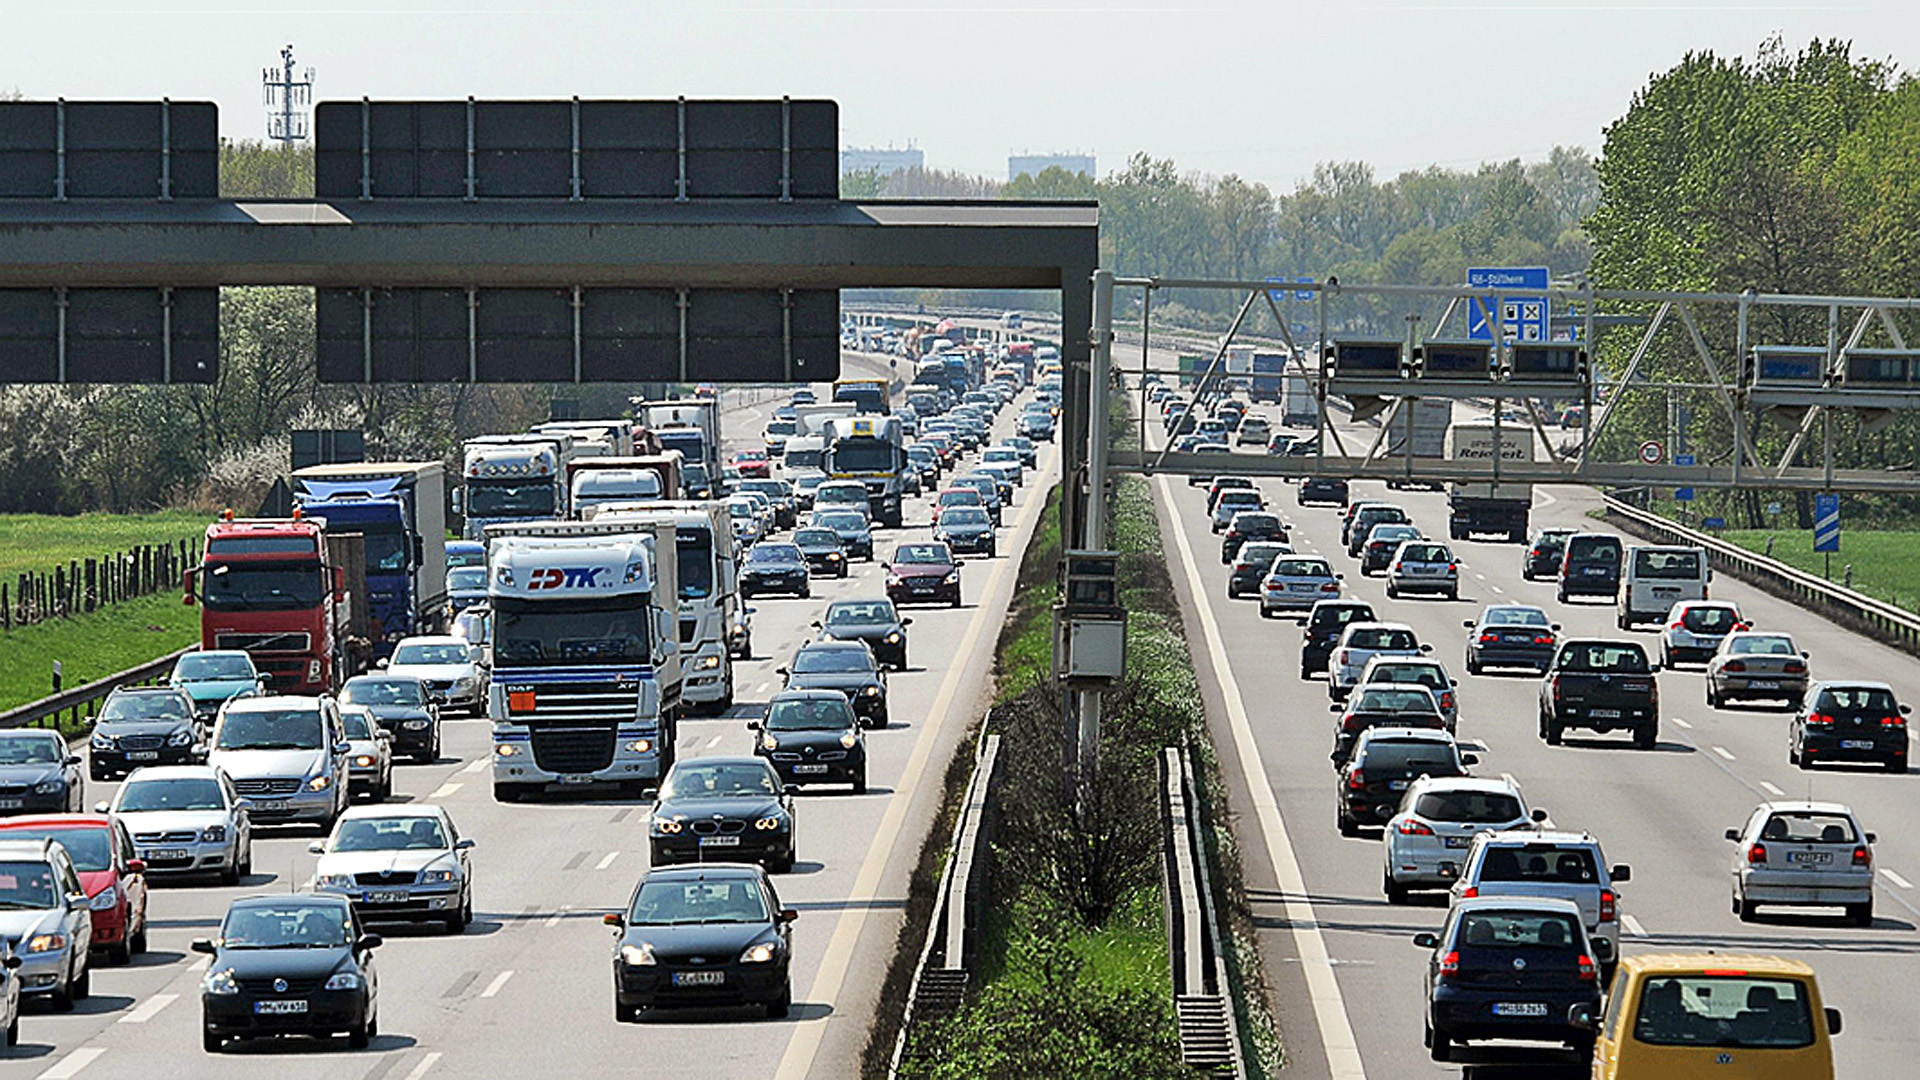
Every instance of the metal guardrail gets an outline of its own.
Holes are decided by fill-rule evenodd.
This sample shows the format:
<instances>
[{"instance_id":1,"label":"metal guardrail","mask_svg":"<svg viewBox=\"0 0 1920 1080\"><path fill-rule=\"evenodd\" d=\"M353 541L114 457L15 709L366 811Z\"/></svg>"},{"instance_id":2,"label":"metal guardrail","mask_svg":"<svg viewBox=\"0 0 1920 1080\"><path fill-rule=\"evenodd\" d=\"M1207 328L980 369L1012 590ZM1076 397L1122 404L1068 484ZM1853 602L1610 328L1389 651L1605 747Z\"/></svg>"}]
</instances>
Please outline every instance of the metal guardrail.
<instances>
[{"instance_id":1,"label":"metal guardrail","mask_svg":"<svg viewBox=\"0 0 1920 1080\"><path fill-rule=\"evenodd\" d=\"M1233 1002L1201 833L1204 827L1189 763L1180 748L1163 749L1159 769L1165 910L1178 1035L1184 1063L1190 1067L1244 1080L1246 1073L1240 1049L1238 1020Z\"/></svg>"},{"instance_id":2,"label":"metal guardrail","mask_svg":"<svg viewBox=\"0 0 1920 1080\"><path fill-rule=\"evenodd\" d=\"M888 1073L890 1078L897 1076L908 1051L909 1039L916 1024L950 1015L963 1004L977 943L980 909L990 870L991 800L1001 736L991 733L983 737L952 840L920 957L914 969L907 1000Z\"/></svg>"},{"instance_id":3,"label":"metal guardrail","mask_svg":"<svg viewBox=\"0 0 1920 1080\"><path fill-rule=\"evenodd\" d=\"M1920 654L1920 616L1775 560L1635 507L1612 496L1604 496L1607 511L1651 534L1652 538L1704 548L1709 554L1709 561L1748 582L1791 601L1834 618L1907 651Z\"/></svg>"},{"instance_id":4,"label":"metal guardrail","mask_svg":"<svg viewBox=\"0 0 1920 1080\"><path fill-rule=\"evenodd\" d=\"M0 730L32 726L47 727L73 726L82 716L90 717L97 714L98 702L120 686L153 684L168 674L177 659L198 645L175 651L143 664L86 684L59 692L42 699L0 713Z\"/></svg>"}]
</instances>

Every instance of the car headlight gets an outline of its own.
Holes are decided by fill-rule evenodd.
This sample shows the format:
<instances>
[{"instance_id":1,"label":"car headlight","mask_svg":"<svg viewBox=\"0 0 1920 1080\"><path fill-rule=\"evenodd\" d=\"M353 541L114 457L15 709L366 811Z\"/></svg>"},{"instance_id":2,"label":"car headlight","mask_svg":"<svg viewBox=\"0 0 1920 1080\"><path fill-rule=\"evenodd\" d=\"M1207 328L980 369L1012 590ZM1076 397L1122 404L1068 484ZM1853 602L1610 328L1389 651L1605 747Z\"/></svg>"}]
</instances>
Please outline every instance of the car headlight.
<instances>
[{"instance_id":1,"label":"car headlight","mask_svg":"<svg viewBox=\"0 0 1920 1080\"><path fill-rule=\"evenodd\" d=\"M111 750L116 743L112 736L101 733L95 733L90 737L89 744L94 750Z\"/></svg>"},{"instance_id":2,"label":"car headlight","mask_svg":"<svg viewBox=\"0 0 1920 1080\"><path fill-rule=\"evenodd\" d=\"M880 687L876 685L870 685L862 689L862 695L866 697L876 697L880 695L882 691Z\"/></svg>"},{"instance_id":3,"label":"car headlight","mask_svg":"<svg viewBox=\"0 0 1920 1080\"><path fill-rule=\"evenodd\" d=\"M762 745L764 749L771 750L777 749L779 744L776 736L770 732L762 734Z\"/></svg>"},{"instance_id":4,"label":"car headlight","mask_svg":"<svg viewBox=\"0 0 1920 1080\"><path fill-rule=\"evenodd\" d=\"M763 831L770 831L780 828L784 823L784 816L777 814L773 814L758 819L755 823L755 829Z\"/></svg>"},{"instance_id":5,"label":"car headlight","mask_svg":"<svg viewBox=\"0 0 1920 1080\"><path fill-rule=\"evenodd\" d=\"M33 793L41 795L55 794L65 789L66 783L63 778L55 778L40 782L34 786Z\"/></svg>"},{"instance_id":6,"label":"car headlight","mask_svg":"<svg viewBox=\"0 0 1920 1080\"><path fill-rule=\"evenodd\" d=\"M840 552L828 552L826 556L828 561L837 561L843 558Z\"/></svg>"},{"instance_id":7,"label":"car headlight","mask_svg":"<svg viewBox=\"0 0 1920 1080\"><path fill-rule=\"evenodd\" d=\"M409 719L402 721L401 727L410 730L415 730L427 728L430 722L428 719Z\"/></svg>"},{"instance_id":8,"label":"car headlight","mask_svg":"<svg viewBox=\"0 0 1920 1080\"><path fill-rule=\"evenodd\" d=\"M479 679L475 676L463 676L455 680L454 688L461 689L470 689L476 686Z\"/></svg>"},{"instance_id":9,"label":"car headlight","mask_svg":"<svg viewBox=\"0 0 1920 1080\"><path fill-rule=\"evenodd\" d=\"M35 935L28 940L26 947L27 953L39 953L58 952L67 948L69 939L65 933L45 933Z\"/></svg>"},{"instance_id":10,"label":"car headlight","mask_svg":"<svg viewBox=\"0 0 1920 1080\"><path fill-rule=\"evenodd\" d=\"M194 740L193 731L186 729L173 733L169 740L169 745L175 747L183 747L191 745Z\"/></svg>"},{"instance_id":11,"label":"car headlight","mask_svg":"<svg viewBox=\"0 0 1920 1080\"><path fill-rule=\"evenodd\" d=\"M422 884L448 884L456 880L457 872L449 867L445 869L432 869L424 871L421 875L420 880Z\"/></svg>"},{"instance_id":12,"label":"car headlight","mask_svg":"<svg viewBox=\"0 0 1920 1080\"><path fill-rule=\"evenodd\" d=\"M895 631L890 633L886 636L885 641L890 644L898 644L903 640L901 632Z\"/></svg>"},{"instance_id":13,"label":"car headlight","mask_svg":"<svg viewBox=\"0 0 1920 1080\"><path fill-rule=\"evenodd\" d=\"M849 731L841 736L840 741L843 746L850 749L857 745L859 738L855 732Z\"/></svg>"},{"instance_id":14,"label":"car headlight","mask_svg":"<svg viewBox=\"0 0 1920 1080\"><path fill-rule=\"evenodd\" d=\"M204 988L207 994L221 996L233 995L238 993L239 987L231 969L222 969L211 973L204 980Z\"/></svg>"},{"instance_id":15,"label":"car headlight","mask_svg":"<svg viewBox=\"0 0 1920 1080\"><path fill-rule=\"evenodd\" d=\"M887 574L886 583L889 587L895 586L899 586L903 584L903 579L897 574Z\"/></svg>"},{"instance_id":16,"label":"car headlight","mask_svg":"<svg viewBox=\"0 0 1920 1080\"><path fill-rule=\"evenodd\" d=\"M361 985L361 978L356 972L337 972L328 978L322 989L329 991L349 991L359 989Z\"/></svg>"},{"instance_id":17,"label":"car headlight","mask_svg":"<svg viewBox=\"0 0 1920 1080\"><path fill-rule=\"evenodd\" d=\"M944 584L958 584L960 580L960 573L957 568L948 574L944 580Z\"/></svg>"},{"instance_id":18,"label":"car headlight","mask_svg":"<svg viewBox=\"0 0 1920 1080\"><path fill-rule=\"evenodd\" d=\"M215 825L203 829L200 834L200 841L214 843L224 842L226 838L226 827L222 825Z\"/></svg>"},{"instance_id":19,"label":"car headlight","mask_svg":"<svg viewBox=\"0 0 1920 1080\"><path fill-rule=\"evenodd\" d=\"M655 819L652 824L655 831L662 834L671 835L680 833L683 827L680 821L673 819Z\"/></svg>"},{"instance_id":20,"label":"car headlight","mask_svg":"<svg viewBox=\"0 0 1920 1080\"><path fill-rule=\"evenodd\" d=\"M641 942L636 944L625 944L621 946L619 953L621 960L626 964L638 966L656 964L656 960L654 950L650 943Z\"/></svg>"},{"instance_id":21,"label":"car headlight","mask_svg":"<svg viewBox=\"0 0 1920 1080\"><path fill-rule=\"evenodd\" d=\"M351 874L325 874L317 875L314 881L314 887L318 889L348 889L356 885Z\"/></svg>"},{"instance_id":22,"label":"car headlight","mask_svg":"<svg viewBox=\"0 0 1920 1080\"><path fill-rule=\"evenodd\" d=\"M332 780L330 776L323 774L313 777L307 781L306 786L309 791L318 792L325 791L331 786Z\"/></svg>"},{"instance_id":23,"label":"car headlight","mask_svg":"<svg viewBox=\"0 0 1920 1080\"><path fill-rule=\"evenodd\" d=\"M352 766L360 768L370 768L375 766L377 760L374 755L363 754L355 756L352 760Z\"/></svg>"},{"instance_id":24,"label":"car headlight","mask_svg":"<svg viewBox=\"0 0 1920 1080\"><path fill-rule=\"evenodd\" d=\"M89 899L89 908L94 911L105 911L114 908L119 900L119 891L116 886L110 885Z\"/></svg>"},{"instance_id":25,"label":"car headlight","mask_svg":"<svg viewBox=\"0 0 1920 1080\"><path fill-rule=\"evenodd\" d=\"M775 943L769 942L762 942L749 947L741 954L739 962L752 964L767 963L771 962L777 954L777 947Z\"/></svg>"}]
</instances>

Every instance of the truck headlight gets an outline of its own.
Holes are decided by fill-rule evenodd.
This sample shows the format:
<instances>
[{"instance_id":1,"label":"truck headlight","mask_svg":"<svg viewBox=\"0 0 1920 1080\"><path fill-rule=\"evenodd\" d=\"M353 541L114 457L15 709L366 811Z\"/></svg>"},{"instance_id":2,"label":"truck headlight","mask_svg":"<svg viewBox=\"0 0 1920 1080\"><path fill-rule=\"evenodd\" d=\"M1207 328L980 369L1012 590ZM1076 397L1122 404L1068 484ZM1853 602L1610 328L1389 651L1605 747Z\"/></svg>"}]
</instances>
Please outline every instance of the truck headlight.
<instances>
[{"instance_id":1,"label":"truck headlight","mask_svg":"<svg viewBox=\"0 0 1920 1080\"><path fill-rule=\"evenodd\" d=\"M630 741L626 745L626 750L632 753L643 754L651 752L654 744L648 739L642 738Z\"/></svg>"},{"instance_id":2,"label":"truck headlight","mask_svg":"<svg viewBox=\"0 0 1920 1080\"><path fill-rule=\"evenodd\" d=\"M496 756L502 758L507 758L518 756L521 752L520 748L514 744L508 743L496 744L494 751Z\"/></svg>"},{"instance_id":3,"label":"truck headlight","mask_svg":"<svg viewBox=\"0 0 1920 1080\"><path fill-rule=\"evenodd\" d=\"M203 984L206 993L217 996L227 996L237 994L239 989L231 969L222 969L208 975Z\"/></svg>"},{"instance_id":4,"label":"truck headlight","mask_svg":"<svg viewBox=\"0 0 1920 1080\"><path fill-rule=\"evenodd\" d=\"M695 662L694 666L696 670L711 670L719 668L721 664L721 658L717 655L709 655L698 658Z\"/></svg>"}]
</instances>

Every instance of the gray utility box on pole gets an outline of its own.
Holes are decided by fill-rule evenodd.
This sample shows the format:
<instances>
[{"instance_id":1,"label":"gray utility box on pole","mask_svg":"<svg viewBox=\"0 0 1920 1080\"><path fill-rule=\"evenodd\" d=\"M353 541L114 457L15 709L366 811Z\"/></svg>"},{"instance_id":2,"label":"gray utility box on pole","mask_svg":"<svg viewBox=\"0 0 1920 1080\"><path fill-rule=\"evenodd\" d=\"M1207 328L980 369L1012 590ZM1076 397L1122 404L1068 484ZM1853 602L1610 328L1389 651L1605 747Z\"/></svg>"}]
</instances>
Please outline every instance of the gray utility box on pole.
<instances>
[{"instance_id":1,"label":"gray utility box on pole","mask_svg":"<svg viewBox=\"0 0 1920 1080\"><path fill-rule=\"evenodd\" d=\"M1107 551L1068 550L1063 560L1062 600L1055 609L1055 670L1057 679L1088 689L1115 684L1125 678L1126 615L1118 600L1117 570L1118 552Z\"/></svg>"}]
</instances>

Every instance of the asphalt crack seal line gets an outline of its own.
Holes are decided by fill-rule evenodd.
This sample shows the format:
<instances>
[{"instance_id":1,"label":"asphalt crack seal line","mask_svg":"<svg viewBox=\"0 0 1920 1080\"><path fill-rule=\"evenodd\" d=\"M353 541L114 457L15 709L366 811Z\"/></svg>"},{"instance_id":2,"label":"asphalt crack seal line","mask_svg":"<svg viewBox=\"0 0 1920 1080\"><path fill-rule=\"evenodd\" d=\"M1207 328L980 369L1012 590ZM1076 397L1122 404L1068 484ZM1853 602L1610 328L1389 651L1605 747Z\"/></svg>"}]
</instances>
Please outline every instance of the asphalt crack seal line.
<instances>
[{"instance_id":1,"label":"asphalt crack seal line","mask_svg":"<svg viewBox=\"0 0 1920 1080\"><path fill-rule=\"evenodd\" d=\"M1333 1080L1365 1080L1366 1073L1331 960L1278 807L1239 689L1228 662L1225 643L1214 616L1210 595L1200 574L1166 477L1156 477L1155 482L1169 518L1205 636L1209 662L1220 685L1237 753L1282 895L1287 921L1307 984L1309 998Z\"/></svg>"},{"instance_id":2,"label":"asphalt crack seal line","mask_svg":"<svg viewBox=\"0 0 1920 1080\"><path fill-rule=\"evenodd\" d=\"M901 832L909 802L922 783L930 761L936 736L948 721L951 709L993 611L1005 612L1006 606L983 602L996 594L1017 558L996 559L994 570L956 654L928 715L936 720L922 727L896 791L890 799L806 999L810 1002L835 1002L843 984L886 865ZM776 1071L774 1080L800 1080L810 1075L831 1014L798 1024ZM1027 519L1014 529L1016 536L1046 504L1044 498L1028 502Z\"/></svg>"}]
</instances>

